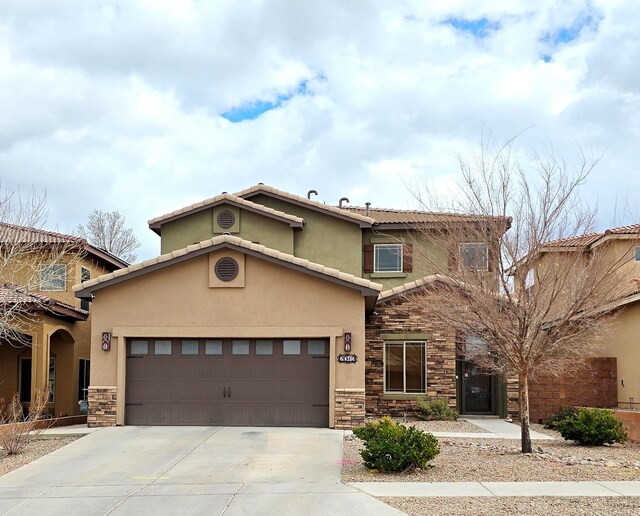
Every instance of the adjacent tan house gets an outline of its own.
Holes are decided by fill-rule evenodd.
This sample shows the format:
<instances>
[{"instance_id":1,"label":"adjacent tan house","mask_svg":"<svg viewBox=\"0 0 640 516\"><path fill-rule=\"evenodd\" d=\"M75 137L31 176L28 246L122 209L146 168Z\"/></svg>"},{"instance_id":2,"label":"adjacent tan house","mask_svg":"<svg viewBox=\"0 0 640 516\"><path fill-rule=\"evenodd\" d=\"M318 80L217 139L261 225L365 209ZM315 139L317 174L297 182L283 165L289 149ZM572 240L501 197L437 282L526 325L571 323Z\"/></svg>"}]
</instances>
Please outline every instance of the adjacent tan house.
<instances>
[{"instance_id":1,"label":"adjacent tan house","mask_svg":"<svg viewBox=\"0 0 640 516\"><path fill-rule=\"evenodd\" d=\"M605 248L613 268L623 279L618 287L619 292L611 292L609 298L603 301L601 308L613 309L616 316L613 332L597 350L584 369L567 378L542 378L531 384L531 418L544 420L564 405L582 405L606 407L637 408L640 404L640 351L638 346L640 331L640 223L550 242L545 245L538 261L540 267L548 267L560 265L564 257L579 255L587 256L592 252Z\"/></svg>"},{"instance_id":2,"label":"adjacent tan house","mask_svg":"<svg viewBox=\"0 0 640 516\"><path fill-rule=\"evenodd\" d=\"M507 414L507 385L499 378L483 374L458 357L457 332L431 319L428 310L402 294L422 290L428 303L427 283L440 281L428 263L416 259L418 246L444 262L460 263L451 250L438 248L423 229L454 222L476 227L477 218L413 211L334 207L293 194L260 184L235 194L223 194L150 220L149 227L161 237L161 256L94 278L73 288L78 299L92 300L92 373L89 391L89 425L197 424L350 427L361 424L369 414L412 412L418 397L428 395L445 396L465 414ZM473 267L491 271L489 247L499 236L487 234L487 242L461 242L458 250Z\"/></svg>"},{"instance_id":3,"label":"adjacent tan house","mask_svg":"<svg viewBox=\"0 0 640 516\"><path fill-rule=\"evenodd\" d=\"M33 395L38 391L49 390L48 412L55 415L75 415L80 413L79 401L86 398L90 372L90 302L76 298L71 290L72 285L128 265L123 261L77 237L43 230L0 223L0 247L16 246L28 252L8 254L13 262L3 266L4 277L0 277L0 306L5 314L16 310L18 333L4 331L0 343L0 399L9 400L16 392L25 407L29 406ZM27 276L32 276L35 267L35 284L29 286Z\"/></svg>"}]
</instances>

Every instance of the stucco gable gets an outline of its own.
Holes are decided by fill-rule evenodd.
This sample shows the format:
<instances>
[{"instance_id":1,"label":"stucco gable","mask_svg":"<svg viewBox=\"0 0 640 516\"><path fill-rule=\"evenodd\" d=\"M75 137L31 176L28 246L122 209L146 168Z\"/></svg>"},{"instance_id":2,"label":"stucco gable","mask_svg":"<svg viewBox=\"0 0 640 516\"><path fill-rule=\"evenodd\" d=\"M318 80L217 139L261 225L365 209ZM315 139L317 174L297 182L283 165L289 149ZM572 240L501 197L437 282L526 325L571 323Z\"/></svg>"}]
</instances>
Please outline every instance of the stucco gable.
<instances>
[{"instance_id":1,"label":"stucco gable","mask_svg":"<svg viewBox=\"0 0 640 516\"><path fill-rule=\"evenodd\" d=\"M262 205L232 194L224 193L223 194L213 197L151 219L148 222L149 228L160 235L162 225L167 223L219 205L226 204L251 211L258 214L284 222L295 228L302 228L304 224L304 220L300 217L288 214Z\"/></svg>"},{"instance_id":2,"label":"stucco gable","mask_svg":"<svg viewBox=\"0 0 640 516\"><path fill-rule=\"evenodd\" d=\"M365 279L288 254L230 235L221 235L157 257L128 267L110 274L103 275L73 287L76 297L90 300L94 292L107 287L159 269L164 268L196 256L207 254L221 248L228 248L296 270L300 272L314 276L351 288L358 290L373 304L383 286Z\"/></svg>"}]
</instances>

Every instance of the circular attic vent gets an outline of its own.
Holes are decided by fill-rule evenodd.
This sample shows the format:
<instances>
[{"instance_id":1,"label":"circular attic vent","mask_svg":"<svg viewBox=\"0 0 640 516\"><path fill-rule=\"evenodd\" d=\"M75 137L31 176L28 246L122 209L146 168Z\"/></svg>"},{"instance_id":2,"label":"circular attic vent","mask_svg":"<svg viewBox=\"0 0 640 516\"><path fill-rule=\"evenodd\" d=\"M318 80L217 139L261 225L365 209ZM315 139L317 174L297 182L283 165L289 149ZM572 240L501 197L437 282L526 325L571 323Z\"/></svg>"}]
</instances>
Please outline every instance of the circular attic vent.
<instances>
[{"instance_id":1,"label":"circular attic vent","mask_svg":"<svg viewBox=\"0 0 640 516\"><path fill-rule=\"evenodd\" d=\"M225 229L229 229L234 225L235 221L235 217L232 211L224 210L219 213L217 217L217 221L220 227Z\"/></svg>"},{"instance_id":2,"label":"circular attic vent","mask_svg":"<svg viewBox=\"0 0 640 516\"><path fill-rule=\"evenodd\" d=\"M219 259L215 266L215 273L218 279L226 282L231 281L237 277L239 268L237 262L231 258L226 257Z\"/></svg>"}]
</instances>

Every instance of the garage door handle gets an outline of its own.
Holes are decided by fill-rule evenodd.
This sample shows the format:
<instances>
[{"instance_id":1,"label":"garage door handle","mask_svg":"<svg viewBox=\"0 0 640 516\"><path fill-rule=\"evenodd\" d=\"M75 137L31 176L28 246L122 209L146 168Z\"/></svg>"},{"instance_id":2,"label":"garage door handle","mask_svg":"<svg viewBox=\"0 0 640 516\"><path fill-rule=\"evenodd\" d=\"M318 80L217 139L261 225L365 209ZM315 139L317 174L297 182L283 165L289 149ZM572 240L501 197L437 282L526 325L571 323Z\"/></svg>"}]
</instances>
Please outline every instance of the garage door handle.
<instances>
[{"instance_id":1,"label":"garage door handle","mask_svg":"<svg viewBox=\"0 0 640 516\"><path fill-rule=\"evenodd\" d=\"M223 387L223 397L225 398L227 397L226 388L227 387Z\"/></svg>"},{"instance_id":2,"label":"garage door handle","mask_svg":"<svg viewBox=\"0 0 640 516\"><path fill-rule=\"evenodd\" d=\"M229 386L228 391L228 396L230 399L231 395L231 390Z\"/></svg>"}]
</instances>

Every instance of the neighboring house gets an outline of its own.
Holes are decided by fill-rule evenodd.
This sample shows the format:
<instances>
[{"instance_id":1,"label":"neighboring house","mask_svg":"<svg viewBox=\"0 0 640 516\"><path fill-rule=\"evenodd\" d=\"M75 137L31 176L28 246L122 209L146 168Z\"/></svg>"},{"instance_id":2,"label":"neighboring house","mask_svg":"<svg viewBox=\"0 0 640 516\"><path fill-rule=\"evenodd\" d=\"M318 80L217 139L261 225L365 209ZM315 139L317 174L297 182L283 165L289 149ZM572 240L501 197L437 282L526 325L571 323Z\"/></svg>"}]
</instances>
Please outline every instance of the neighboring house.
<instances>
[{"instance_id":1,"label":"neighboring house","mask_svg":"<svg viewBox=\"0 0 640 516\"><path fill-rule=\"evenodd\" d=\"M89 391L89 425L180 424L350 427L361 424L367 415L408 413L415 410L415 398L426 395L444 396L464 413L506 415L506 383L458 359L461 345L455 330L433 320L428 311L429 286L442 280L428 260L417 259L426 251L432 259L492 272L498 235L487 235L487 242L461 242L453 249L440 249L427 235L430 228L440 230L448 224L467 225L476 235L481 218L414 211L335 207L259 184L234 195L226 193L150 220L149 227L161 237L161 256L74 286L78 298L92 301L92 376ZM415 300L415 293L423 293L424 304Z\"/></svg>"},{"instance_id":2,"label":"neighboring house","mask_svg":"<svg viewBox=\"0 0 640 516\"><path fill-rule=\"evenodd\" d=\"M596 348L595 356L589 359L583 368L560 377L540 378L530 384L531 416L533 420L544 420L565 405L634 408L640 407L640 353L638 347L638 336L640 332L640 279L640 224L636 224L549 242L545 244L536 262L539 267L553 267L562 266L564 258L569 258L575 263L575 256L589 256L590 253L605 249L608 260L605 264L622 277L616 292L610 292L600 305L601 309L613 309L616 317L612 334L608 336L604 344Z\"/></svg>"},{"instance_id":3,"label":"neighboring house","mask_svg":"<svg viewBox=\"0 0 640 516\"><path fill-rule=\"evenodd\" d=\"M9 257L10 263L4 264L0 276L0 308L5 314L14 311L17 318L10 324L20 326L20 333L0 339L0 399L7 401L17 392L25 408L29 406L35 392L49 389L48 413L59 415L73 415L79 413L78 401L86 397L90 371L90 300L79 300L74 297L71 286L128 265L107 252L87 244L85 240L72 236L49 231L0 223L0 245L5 249L14 246L26 251L3 254L3 258Z\"/></svg>"}]
</instances>

